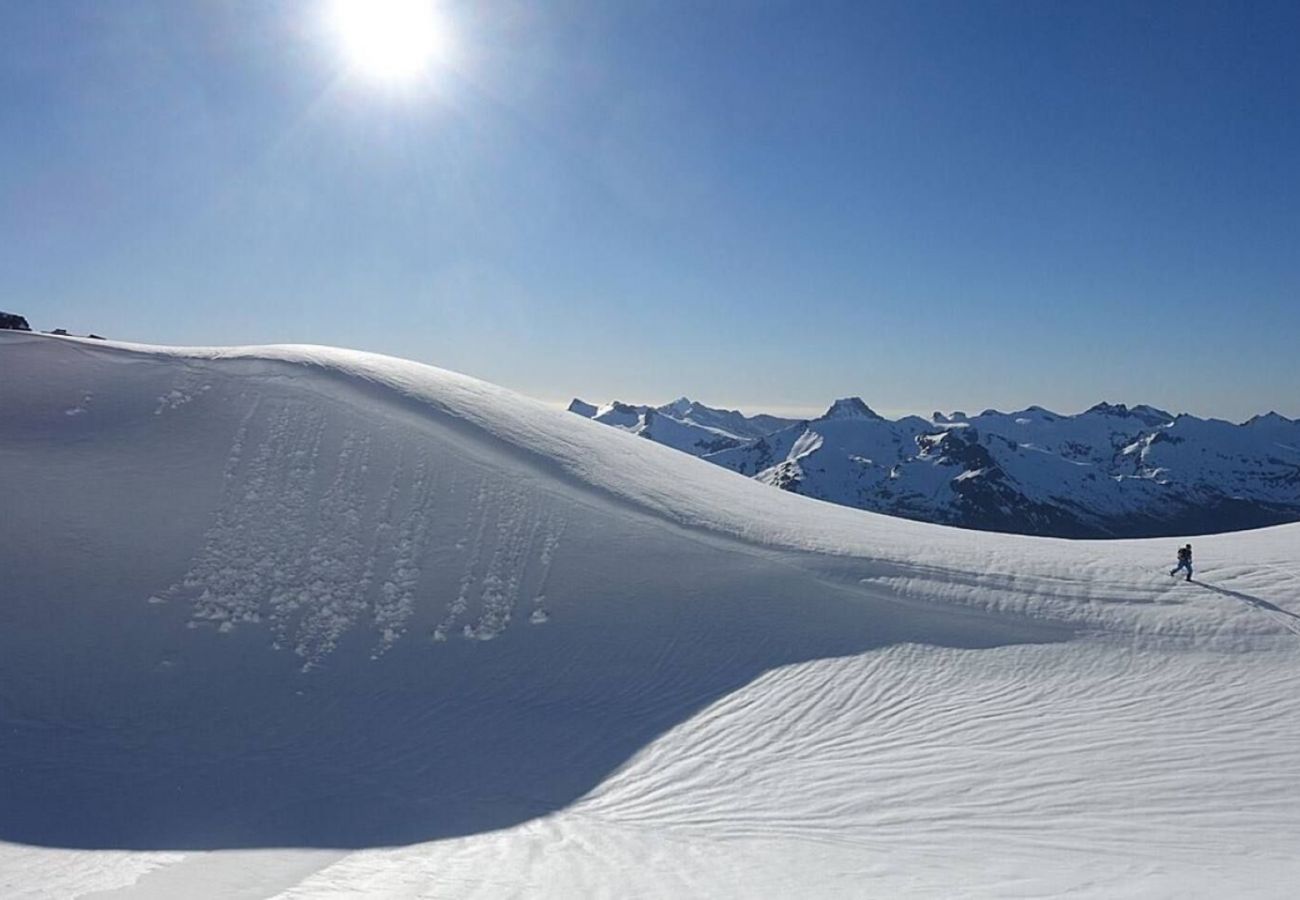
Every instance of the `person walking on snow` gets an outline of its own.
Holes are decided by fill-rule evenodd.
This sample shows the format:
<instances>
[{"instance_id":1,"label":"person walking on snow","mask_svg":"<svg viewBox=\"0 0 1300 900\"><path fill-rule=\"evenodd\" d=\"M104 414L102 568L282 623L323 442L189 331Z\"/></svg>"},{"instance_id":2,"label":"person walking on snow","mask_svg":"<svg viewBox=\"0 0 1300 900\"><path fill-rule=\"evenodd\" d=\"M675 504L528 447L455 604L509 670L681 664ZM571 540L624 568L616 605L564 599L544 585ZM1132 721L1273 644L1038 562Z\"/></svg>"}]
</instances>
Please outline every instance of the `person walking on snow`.
<instances>
[{"instance_id":1,"label":"person walking on snow","mask_svg":"<svg viewBox=\"0 0 1300 900\"><path fill-rule=\"evenodd\" d=\"M1192 560L1192 552L1190 543L1178 550L1177 557L1177 566L1170 573L1171 576L1176 576L1179 571L1186 570L1186 580L1191 582L1193 573Z\"/></svg>"}]
</instances>

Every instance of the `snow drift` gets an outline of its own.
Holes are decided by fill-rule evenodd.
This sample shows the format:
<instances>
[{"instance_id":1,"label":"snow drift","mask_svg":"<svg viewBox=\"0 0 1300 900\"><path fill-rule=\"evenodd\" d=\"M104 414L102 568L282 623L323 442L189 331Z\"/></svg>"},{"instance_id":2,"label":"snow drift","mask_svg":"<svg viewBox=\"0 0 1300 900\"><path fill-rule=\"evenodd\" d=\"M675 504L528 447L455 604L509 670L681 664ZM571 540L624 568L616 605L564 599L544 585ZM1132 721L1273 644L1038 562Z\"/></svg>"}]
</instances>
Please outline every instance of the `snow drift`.
<instances>
[{"instance_id":1,"label":"snow drift","mask_svg":"<svg viewBox=\"0 0 1300 900\"><path fill-rule=\"evenodd\" d=\"M36 897L77 877L108 888L223 856L193 852L278 847L261 895L371 891L377 896L417 896L449 877L487 887L489 869L520 893L850 893L1028 884L1041 891L1165 879L1172 864L1237 885L1244 871L1263 873L1262 890L1297 871L1289 849L1300 830L1300 702L1281 686L1300 649L1300 573L1295 526L1199 541L1201 584L1171 581L1166 542L1072 542L959 531L819 504L461 375L369 354L309 347L179 350L0 334L0 731L0 873ZM314 847L333 851L285 881L278 862ZM86 876L107 851L126 851L136 868Z\"/></svg>"}]
</instances>

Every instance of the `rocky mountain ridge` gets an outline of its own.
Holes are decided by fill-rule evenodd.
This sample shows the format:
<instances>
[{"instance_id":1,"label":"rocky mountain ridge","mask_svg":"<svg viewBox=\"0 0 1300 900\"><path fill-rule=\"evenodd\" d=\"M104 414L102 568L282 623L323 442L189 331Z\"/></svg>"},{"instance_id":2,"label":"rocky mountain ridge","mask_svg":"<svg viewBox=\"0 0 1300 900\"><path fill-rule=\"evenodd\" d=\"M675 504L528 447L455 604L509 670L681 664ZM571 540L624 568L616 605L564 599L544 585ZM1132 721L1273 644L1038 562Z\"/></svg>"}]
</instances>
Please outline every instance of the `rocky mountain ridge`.
<instances>
[{"instance_id":1,"label":"rocky mountain ridge","mask_svg":"<svg viewBox=\"0 0 1300 900\"><path fill-rule=\"evenodd\" d=\"M837 399L821 417L800 421L717 410L685 398L657 407L614 403L600 408L575 400L570 409L586 417L678 449L778 488L838 504L909 518L984 530L1076 538L1165 536L1230 531L1300 520L1300 422L1271 411L1240 424L1169 412L1152 406L1100 403L1080 413L1066 416L1037 405L1006 413L990 409L973 416L959 411L891 420L877 414L859 397Z\"/></svg>"}]
</instances>

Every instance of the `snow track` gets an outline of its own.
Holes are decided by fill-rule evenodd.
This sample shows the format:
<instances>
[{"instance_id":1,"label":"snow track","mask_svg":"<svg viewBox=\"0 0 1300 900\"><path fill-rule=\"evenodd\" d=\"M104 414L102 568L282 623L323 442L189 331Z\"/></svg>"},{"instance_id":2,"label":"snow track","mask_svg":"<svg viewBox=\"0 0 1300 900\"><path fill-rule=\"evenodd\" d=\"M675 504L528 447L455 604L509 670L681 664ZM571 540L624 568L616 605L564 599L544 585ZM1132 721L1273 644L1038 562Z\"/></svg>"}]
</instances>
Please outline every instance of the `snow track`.
<instances>
[{"instance_id":1,"label":"snow track","mask_svg":"<svg viewBox=\"0 0 1300 900\"><path fill-rule=\"evenodd\" d=\"M714 466L458 375L372 355L313 348L181 351L0 334L0 731L0 893L7 897L148 896L352 897L518 896L1284 895L1300 876L1300 693L1291 689L1300 652L1300 527L1197 539L1197 581L1169 579L1166 541L1073 542L965 532L871 515L776 492Z\"/></svg>"}]
</instances>

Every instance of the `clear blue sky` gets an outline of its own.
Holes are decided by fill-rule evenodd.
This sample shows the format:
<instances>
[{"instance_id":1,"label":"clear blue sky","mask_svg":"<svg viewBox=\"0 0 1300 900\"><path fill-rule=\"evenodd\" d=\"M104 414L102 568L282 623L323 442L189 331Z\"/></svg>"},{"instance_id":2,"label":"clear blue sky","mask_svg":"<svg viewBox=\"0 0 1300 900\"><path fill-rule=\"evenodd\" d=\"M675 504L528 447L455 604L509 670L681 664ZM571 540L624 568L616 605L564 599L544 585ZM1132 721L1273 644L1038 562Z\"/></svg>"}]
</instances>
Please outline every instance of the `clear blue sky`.
<instances>
[{"instance_id":1,"label":"clear blue sky","mask_svg":"<svg viewBox=\"0 0 1300 900\"><path fill-rule=\"evenodd\" d=\"M409 84L377 83L358 76L323 23L323 1L42 0L0 4L0 308L24 313L35 325L164 344L310 342L374 349L467 372L545 399L665 401L680 394L755 409L821 408L836 396L859 394L882 411L1006 408L1038 403L1070 413L1104 398L1238 419L1270 408L1300 417L1300 3L848 2L527 2L441 3L453 54Z\"/></svg>"}]
</instances>

